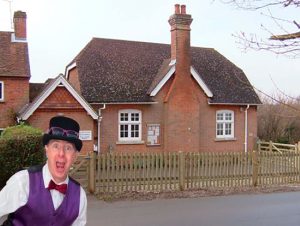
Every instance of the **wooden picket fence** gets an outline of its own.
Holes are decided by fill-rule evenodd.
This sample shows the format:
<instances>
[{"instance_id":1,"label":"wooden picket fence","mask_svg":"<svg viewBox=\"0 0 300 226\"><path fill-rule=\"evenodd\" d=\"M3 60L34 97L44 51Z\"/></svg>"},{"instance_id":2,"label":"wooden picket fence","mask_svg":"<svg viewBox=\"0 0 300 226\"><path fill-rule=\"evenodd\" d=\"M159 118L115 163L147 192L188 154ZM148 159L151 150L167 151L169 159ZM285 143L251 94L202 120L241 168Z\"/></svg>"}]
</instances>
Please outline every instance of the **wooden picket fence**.
<instances>
[{"instance_id":1,"label":"wooden picket fence","mask_svg":"<svg viewBox=\"0 0 300 226\"><path fill-rule=\"evenodd\" d=\"M300 151L287 152L261 151L262 152L252 152L246 153L242 152L222 153L189 153L181 152L159 153L124 153L102 154L97 156L92 153L89 166L89 191L97 194L102 193L124 192L131 191L165 191L210 188L253 186L267 186L279 184L300 183Z\"/></svg>"}]
</instances>

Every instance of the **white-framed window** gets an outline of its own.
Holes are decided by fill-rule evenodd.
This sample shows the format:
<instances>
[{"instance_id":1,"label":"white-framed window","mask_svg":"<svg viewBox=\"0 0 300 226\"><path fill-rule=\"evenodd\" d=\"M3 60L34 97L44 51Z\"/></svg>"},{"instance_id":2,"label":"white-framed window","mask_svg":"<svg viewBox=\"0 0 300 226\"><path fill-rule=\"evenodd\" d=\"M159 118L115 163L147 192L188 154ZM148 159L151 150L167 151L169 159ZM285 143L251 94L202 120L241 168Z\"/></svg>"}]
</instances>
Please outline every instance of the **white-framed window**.
<instances>
[{"instance_id":1,"label":"white-framed window","mask_svg":"<svg viewBox=\"0 0 300 226\"><path fill-rule=\"evenodd\" d=\"M141 111L132 109L127 109L125 110L120 110L119 113L119 141L141 141L141 126L142 118Z\"/></svg>"},{"instance_id":2,"label":"white-framed window","mask_svg":"<svg viewBox=\"0 0 300 226\"><path fill-rule=\"evenodd\" d=\"M220 110L216 112L216 138L234 138L234 112L230 110Z\"/></svg>"},{"instance_id":3,"label":"white-framed window","mask_svg":"<svg viewBox=\"0 0 300 226\"><path fill-rule=\"evenodd\" d=\"M0 101L4 101L4 82L2 81L0 81Z\"/></svg>"}]
</instances>

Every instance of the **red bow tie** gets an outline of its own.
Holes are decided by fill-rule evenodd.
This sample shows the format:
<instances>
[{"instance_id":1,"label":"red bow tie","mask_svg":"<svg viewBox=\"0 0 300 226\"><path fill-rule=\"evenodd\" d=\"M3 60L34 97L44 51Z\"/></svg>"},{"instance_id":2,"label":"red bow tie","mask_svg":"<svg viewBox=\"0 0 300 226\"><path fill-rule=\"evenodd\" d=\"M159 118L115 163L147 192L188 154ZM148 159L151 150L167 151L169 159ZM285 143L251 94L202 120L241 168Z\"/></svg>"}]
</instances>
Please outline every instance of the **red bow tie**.
<instances>
[{"instance_id":1,"label":"red bow tie","mask_svg":"<svg viewBox=\"0 0 300 226\"><path fill-rule=\"evenodd\" d=\"M62 194L66 194L67 186L67 184L63 184L57 185L52 179L49 183L48 190L54 189L62 193Z\"/></svg>"}]
</instances>

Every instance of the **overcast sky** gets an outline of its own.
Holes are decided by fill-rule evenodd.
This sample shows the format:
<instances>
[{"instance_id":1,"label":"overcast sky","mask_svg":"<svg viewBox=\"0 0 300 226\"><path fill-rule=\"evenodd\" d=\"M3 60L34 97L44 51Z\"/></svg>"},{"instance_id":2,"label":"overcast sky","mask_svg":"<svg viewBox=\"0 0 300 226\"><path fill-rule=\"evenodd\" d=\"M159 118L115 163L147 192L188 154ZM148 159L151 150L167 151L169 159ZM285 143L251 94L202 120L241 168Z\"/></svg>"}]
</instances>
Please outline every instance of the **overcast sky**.
<instances>
[{"instance_id":1,"label":"overcast sky","mask_svg":"<svg viewBox=\"0 0 300 226\"><path fill-rule=\"evenodd\" d=\"M27 12L27 32L31 69L31 82L43 82L48 78L56 77L60 73L64 73L66 65L78 54L93 37L140 41L170 44L170 27L168 23L169 16L174 13L174 3L185 4L187 13L192 15L193 21L191 25L191 45L199 47L210 47L215 49L243 70L252 84L259 89L269 94L275 93L277 88L289 95L296 96L300 95L300 59L292 59L281 56L277 56L269 52L255 51L243 52L236 43L236 39L231 35L239 32L256 33L264 37L269 36L260 27L261 23L267 26L275 26L273 21L257 12L242 11L216 1L208 0L189 0L183 1L163 0L63 0L0 0L0 31L7 31L12 30L11 26L9 1L12 11L21 10ZM279 16L294 15L294 19L299 19L299 11L287 12L280 10Z\"/></svg>"}]
</instances>

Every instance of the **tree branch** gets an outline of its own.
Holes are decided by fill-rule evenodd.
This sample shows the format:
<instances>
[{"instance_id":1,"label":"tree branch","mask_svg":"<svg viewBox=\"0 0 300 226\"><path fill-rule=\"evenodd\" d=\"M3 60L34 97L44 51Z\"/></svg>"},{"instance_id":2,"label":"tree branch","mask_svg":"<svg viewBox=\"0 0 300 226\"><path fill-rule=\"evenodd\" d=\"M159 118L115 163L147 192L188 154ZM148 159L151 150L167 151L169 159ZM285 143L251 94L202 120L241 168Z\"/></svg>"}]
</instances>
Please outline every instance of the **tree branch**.
<instances>
[{"instance_id":1,"label":"tree branch","mask_svg":"<svg viewBox=\"0 0 300 226\"><path fill-rule=\"evenodd\" d=\"M270 40L278 40L282 41L294 39L300 38L300 32L298 32L294 33L281 35L274 35L270 37Z\"/></svg>"}]
</instances>

